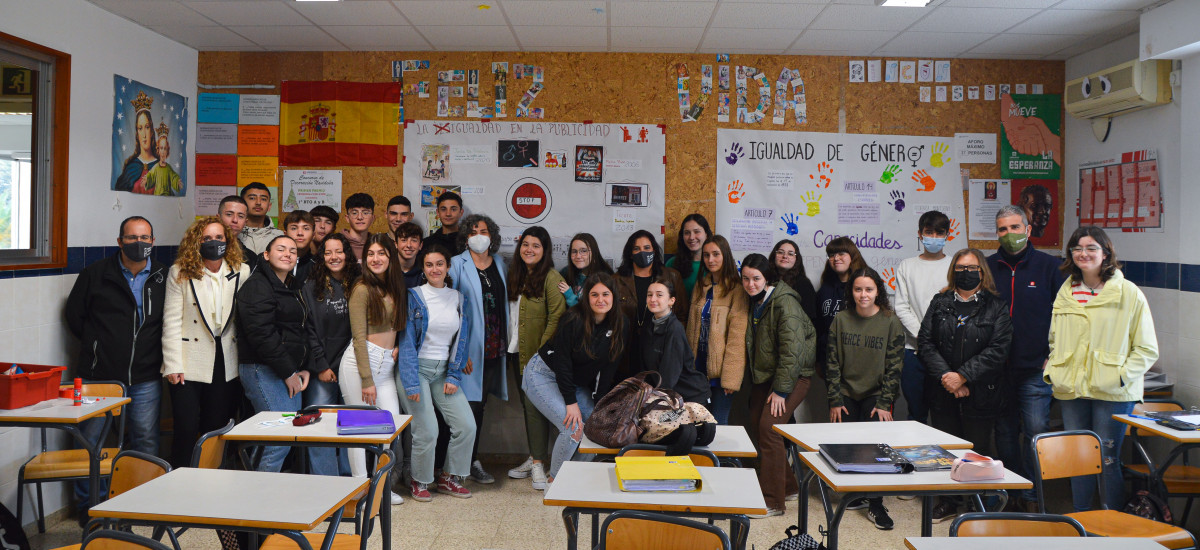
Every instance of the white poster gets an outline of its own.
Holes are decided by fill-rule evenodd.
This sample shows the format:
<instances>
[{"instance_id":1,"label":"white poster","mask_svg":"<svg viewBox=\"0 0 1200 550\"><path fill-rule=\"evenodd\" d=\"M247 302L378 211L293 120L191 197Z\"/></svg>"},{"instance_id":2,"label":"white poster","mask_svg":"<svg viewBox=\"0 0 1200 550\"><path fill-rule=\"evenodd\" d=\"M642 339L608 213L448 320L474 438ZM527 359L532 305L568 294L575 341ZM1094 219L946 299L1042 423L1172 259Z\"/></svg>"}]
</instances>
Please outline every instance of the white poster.
<instances>
[{"instance_id":1,"label":"white poster","mask_svg":"<svg viewBox=\"0 0 1200 550\"><path fill-rule=\"evenodd\" d=\"M935 137L718 129L715 232L728 237L736 260L754 251L766 255L777 240L790 239L799 244L808 275L816 281L826 260L824 247L838 235L854 239L868 264L890 280L900 260L919 254L917 223L920 214L933 209L945 212L953 221L947 253L966 247L966 232L962 230L964 212L958 161L952 152L953 138ZM778 185L780 173L795 173L794 182L790 187Z\"/></svg>"},{"instance_id":2,"label":"white poster","mask_svg":"<svg viewBox=\"0 0 1200 550\"><path fill-rule=\"evenodd\" d=\"M240 97L239 123L249 125L278 125L280 121L280 95L265 95L245 94Z\"/></svg>"},{"instance_id":3,"label":"white poster","mask_svg":"<svg viewBox=\"0 0 1200 550\"><path fill-rule=\"evenodd\" d=\"M299 209L310 210L316 206L323 205L329 206L336 211L340 211L342 188L342 170L284 170L282 181L282 212L288 212Z\"/></svg>"},{"instance_id":4,"label":"white poster","mask_svg":"<svg viewBox=\"0 0 1200 550\"><path fill-rule=\"evenodd\" d=\"M404 133L404 194L410 198L422 196L422 173L433 167L436 174L445 173L454 185L477 186L482 192L463 193L466 212L487 214L500 226L504 244L502 254L512 254L517 236L529 226L544 226L551 235L556 266L566 265L570 237L579 232L590 232L597 240L604 258L618 257L631 231L645 229L662 238L665 198L665 133L654 124L595 124L518 121L493 122L420 120L407 123ZM417 220L431 220L432 207L413 201ZM431 152L436 152L439 160L432 163ZM443 168L440 159L449 158Z\"/></svg>"},{"instance_id":5,"label":"white poster","mask_svg":"<svg viewBox=\"0 0 1200 550\"><path fill-rule=\"evenodd\" d=\"M960 164L996 164L997 137L995 133L955 133L955 154Z\"/></svg>"},{"instance_id":6,"label":"white poster","mask_svg":"<svg viewBox=\"0 0 1200 550\"><path fill-rule=\"evenodd\" d=\"M971 179L969 183L969 216L968 223L970 239L987 240L995 240L997 237L995 229L995 216L1000 207L1011 203L1012 199L1010 184L1010 180L997 180Z\"/></svg>"},{"instance_id":7,"label":"white poster","mask_svg":"<svg viewBox=\"0 0 1200 550\"><path fill-rule=\"evenodd\" d=\"M237 188L234 186L212 186L198 185L193 188L195 200L195 216L214 216L218 215L218 209L220 201L225 197L229 195L237 195Z\"/></svg>"}]
</instances>

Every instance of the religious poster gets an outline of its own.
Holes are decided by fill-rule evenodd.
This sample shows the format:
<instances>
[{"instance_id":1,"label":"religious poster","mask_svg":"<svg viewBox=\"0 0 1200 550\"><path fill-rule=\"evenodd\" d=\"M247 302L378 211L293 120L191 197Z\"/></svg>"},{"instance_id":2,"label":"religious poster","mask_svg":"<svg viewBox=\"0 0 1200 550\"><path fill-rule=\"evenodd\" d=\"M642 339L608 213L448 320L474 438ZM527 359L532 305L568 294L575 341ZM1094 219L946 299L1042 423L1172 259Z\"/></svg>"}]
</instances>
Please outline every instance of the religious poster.
<instances>
[{"instance_id":1,"label":"religious poster","mask_svg":"<svg viewBox=\"0 0 1200 550\"><path fill-rule=\"evenodd\" d=\"M1061 132L1062 110L1062 95L1009 95L1001 96L1001 176L1006 179L1021 178L1056 180L1060 178L1063 155Z\"/></svg>"},{"instance_id":2,"label":"religious poster","mask_svg":"<svg viewBox=\"0 0 1200 550\"><path fill-rule=\"evenodd\" d=\"M185 196L187 189L187 156L186 151L188 116L187 97L149 86L119 75L114 75L114 111L112 127L112 153L111 190L158 196Z\"/></svg>"}]
</instances>

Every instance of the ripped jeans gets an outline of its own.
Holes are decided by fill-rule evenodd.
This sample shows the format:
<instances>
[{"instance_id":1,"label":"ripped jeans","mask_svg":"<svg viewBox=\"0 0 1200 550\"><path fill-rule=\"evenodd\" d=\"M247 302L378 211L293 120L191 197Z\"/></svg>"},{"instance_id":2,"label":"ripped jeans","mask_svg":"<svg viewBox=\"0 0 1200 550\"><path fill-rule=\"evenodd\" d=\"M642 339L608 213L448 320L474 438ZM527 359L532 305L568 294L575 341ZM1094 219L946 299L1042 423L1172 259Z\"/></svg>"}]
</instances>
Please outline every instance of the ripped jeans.
<instances>
[{"instance_id":1,"label":"ripped jeans","mask_svg":"<svg viewBox=\"0 0 1200 550\"><path fill-rule=\"evenodd\" d=\"M1060 401L1065 430L1091 430L1100 437L1103 463L1102 473L1104 485L1103 503L1111 510L1122 510L1125 503L1124 488L1120 458L1120 453L1127 426L1111 418L1115 414L1130 414L1135 402L1116 402L1080 398ZM1081 476L1071 479L1071 486L1074 511L1079 512L1093 509L1092 503L1097 491L1097 485L1093 476Z\"/></svg>"},{"instance_id":2,"label":"ripped jeans","mask_svg":"<svg viewBox=\"0 0 1200 550\"><path fill-rule=\"evenodd\" d=\"M522 389L536 407L559 431L552 452L548 476L554 478L564 462L570 460L590 461L594 455L586 454L576 458L576 454L580 441L575 440L572 433L564 427L567 406L557 383L555 373L541 358L540 354L535 354L526 365L522 379ZM577 386L575 390L576 403L580 410L582 420L586 422L594 408L591 389Z\"/></svg>"}]
</instances>

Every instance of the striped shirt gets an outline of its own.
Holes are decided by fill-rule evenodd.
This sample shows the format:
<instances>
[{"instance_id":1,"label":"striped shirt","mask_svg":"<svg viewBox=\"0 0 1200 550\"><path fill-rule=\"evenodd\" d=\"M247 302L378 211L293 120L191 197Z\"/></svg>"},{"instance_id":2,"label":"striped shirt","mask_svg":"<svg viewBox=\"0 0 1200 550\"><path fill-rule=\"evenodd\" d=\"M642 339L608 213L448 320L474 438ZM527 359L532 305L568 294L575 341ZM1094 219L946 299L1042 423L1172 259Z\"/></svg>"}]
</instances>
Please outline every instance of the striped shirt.
<instances>
[{"instance_id":1,"label":"striped shirt","mask_svg":"<svg viewBox=\"0 0 1200 550\"><path fill-rule=\"evenodd\" d=\"M1081 304L1086 304L1097 294L1097 289L1092 289L1080 283L1073 283L1071 286L1072 296Z\"/></svg>"}]
</instances>

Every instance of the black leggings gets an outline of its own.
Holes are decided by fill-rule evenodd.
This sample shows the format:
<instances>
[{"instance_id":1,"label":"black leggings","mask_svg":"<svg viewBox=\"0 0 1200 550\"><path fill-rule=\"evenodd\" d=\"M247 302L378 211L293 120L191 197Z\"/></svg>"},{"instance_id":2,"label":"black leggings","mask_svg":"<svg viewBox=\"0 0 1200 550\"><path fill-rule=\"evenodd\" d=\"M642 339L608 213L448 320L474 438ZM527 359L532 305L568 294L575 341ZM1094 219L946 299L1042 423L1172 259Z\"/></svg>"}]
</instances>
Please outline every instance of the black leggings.
<instances>
[{"instance_id":1,"label":"black leggings","mask_svg":"<svg viewBox=\"0 0 1200 550\"><path fill-rule=\"evenodd\" d=\"M242 394L239 380L226 381L224 356L218 339L211 383L204 383L186 379L180 384L169 384L173 413L173 437L170 456L170 462L173 468L190 466L194 447L200 435L225 426L233 418Z\"/></svg>"}]
</instances>

